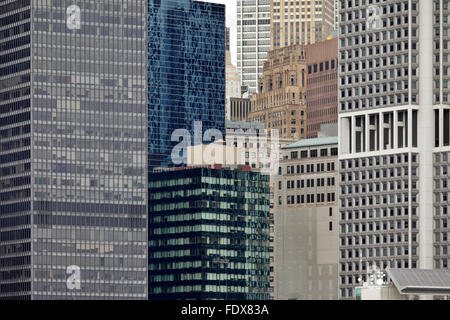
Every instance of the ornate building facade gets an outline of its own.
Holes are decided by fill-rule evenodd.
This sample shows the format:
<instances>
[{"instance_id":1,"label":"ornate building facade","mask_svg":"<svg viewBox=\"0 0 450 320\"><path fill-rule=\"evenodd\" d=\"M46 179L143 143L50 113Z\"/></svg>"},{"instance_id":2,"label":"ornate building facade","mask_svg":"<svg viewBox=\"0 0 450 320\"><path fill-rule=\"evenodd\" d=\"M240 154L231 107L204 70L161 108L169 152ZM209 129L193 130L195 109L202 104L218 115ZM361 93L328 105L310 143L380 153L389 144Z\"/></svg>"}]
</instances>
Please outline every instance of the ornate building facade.
<instances>
[{"instance_id":1,"label":"ornate building facade","mask_svg":"<svg viewBox=\"0 0 450 320\"><path fill-rule=\"evenodd\" d=\"M253 121L259 121L265 123L267 130L278 129L280 138L291 138L298 139L306 137L306 48L302 45L295 45L287 47L276 49L269 52L268 59L264 64L263 76L259 79L258 84L259 93L252 96L252 109L248 116L248 120Z\"/></svg>"}]
</instances>

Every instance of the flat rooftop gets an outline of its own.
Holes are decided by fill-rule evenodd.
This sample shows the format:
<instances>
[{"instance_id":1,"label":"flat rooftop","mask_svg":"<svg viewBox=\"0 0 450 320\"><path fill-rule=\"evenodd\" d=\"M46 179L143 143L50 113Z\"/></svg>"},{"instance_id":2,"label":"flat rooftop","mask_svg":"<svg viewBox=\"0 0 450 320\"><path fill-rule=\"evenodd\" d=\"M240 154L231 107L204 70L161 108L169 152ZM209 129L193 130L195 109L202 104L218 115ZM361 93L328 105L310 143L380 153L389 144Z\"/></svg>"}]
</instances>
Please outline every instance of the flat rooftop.
<instances>
[{"instance_id":1,"label":"flat rooftop","mask_svg":"<svg viewBox=\"0 0 450 320\"><path fill-rule=\"evenodd\" d=\"M338 144L338 137L336 136L334 137L324 137L307 139L303 139L291 144L285 146L281 149L290 149L308 147L313 147L318 146Z\"/></svg>"},{"instance_id":2,"label":"flat rooftop","mask_svg":"<svg viewBox=\"0 0 450 320\"><path fill-rule=\"evenodd\" d=\"M402 294L416 294L439 295L450 295L450 269L435 269L431 270L419 269L393 269L389 268L385 270L398 290Z\"/></svg>"}]
</instances>

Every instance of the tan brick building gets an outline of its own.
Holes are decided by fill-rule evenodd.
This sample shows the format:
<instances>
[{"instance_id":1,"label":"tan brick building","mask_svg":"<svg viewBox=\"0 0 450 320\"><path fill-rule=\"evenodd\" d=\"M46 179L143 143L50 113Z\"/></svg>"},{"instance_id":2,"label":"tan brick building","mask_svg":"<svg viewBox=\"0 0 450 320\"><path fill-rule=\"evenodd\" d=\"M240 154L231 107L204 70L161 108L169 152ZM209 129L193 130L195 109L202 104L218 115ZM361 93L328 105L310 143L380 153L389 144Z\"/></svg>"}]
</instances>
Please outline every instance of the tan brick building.
<instances>
[{"instance_id":1,"label":"tan brick building","mask_svg":"<svg viewBox=\"0 0 450 320\"><path fill-rule=\"evenodd\" d=\"M307 93L306 97L307 107L307 138L316 138L321 124L332 123L337 123L338 117L338 67L337 63L338 55L338 38L324 41L309 45L306 48L307 77Z\"/></svg>"},{"instance_id":2,"label":"tan brick building","mask_svg":"<svg viewBox=\"0 0 450 320\"><path fill-rule=\"evenodd\" d=\"M334 0L312 0L308 1L276 0L271 0L271 49L298 44L303 44L305 45L325 40L333 32L335 21L334 5Z\"/></svg>"},{"instance_id":3,"label":"tan brick building","mask_svg":"<svg viewBox=\"0 0 450 320\"><path fill-rule=\"evenodd\" d=\"M280 138L289 138L300 139L306 137L306 50L304 45L293 45L288 47L271 50L268 54L268 59L264 64L263 75L258 81L259 93L252 96L252 110L248 116L248 120L253 121L259 121L265 124L267 130L278 129Z\"/></svg>"}]
</instances>

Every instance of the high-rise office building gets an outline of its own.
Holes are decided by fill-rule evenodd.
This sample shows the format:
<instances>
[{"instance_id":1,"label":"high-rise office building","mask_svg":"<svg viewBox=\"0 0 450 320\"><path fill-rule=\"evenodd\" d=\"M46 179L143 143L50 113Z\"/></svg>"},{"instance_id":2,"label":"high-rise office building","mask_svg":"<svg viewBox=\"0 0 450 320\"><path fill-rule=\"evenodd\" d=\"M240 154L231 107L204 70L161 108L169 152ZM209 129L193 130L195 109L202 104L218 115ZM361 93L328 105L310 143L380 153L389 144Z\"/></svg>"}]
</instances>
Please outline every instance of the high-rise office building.
<instances>
[{"instance_id":1,"label":"high-rise office building","mask_svg":"<svg viewBox=\"0 0 450 320\"><path fill-rule=\"evenodd\" d=\"M231 168L216 165L193 168L180 168L154 173L149 185L149 206L152 213L149 218L149 299L186 299L265 300L269 298L269 176L250 171L249 166Z\"/></svg>"},{"instance_id":2,"label":"high-rise office building","mask_svg":"<svg viewBox=\"0 0 450 320\"><path fill-rule=\"evenodd\" d=\"M226 42L225 15L225 5L187 0L148 0L148 61L149 137L149 167L168 166L172 164L170 157L173 148L179 141L171 141L172 133L178 129L186 129L194 136L194 121L202 121L202 133L209 129L215 129L225 132L225 46ZM201 141L201 137L196 137Z\"/></svg>"},{"instance_id":3,"label":"high-rise office building","mask_svg":"<svg viewBox=\"0 0 450 320\"><path fill-rule=\"evenodd\" d=\"M147 286L147 99L146 2L142 0L61 1L7 0L0 4L0 171L0 299L147 299Z\"/></svg>"},{"instance_id":4,"label":"high-rise office building","mask_svg":"<svg viewBox=\"0 0 450 320\"><path fill-rule=\"evenodd\" d=\"M231 111L232 105L231 99L242 99L242 93L241 78L239 73L236 67L232 63L230 48L229 39L229 30L227 27L226 53L226 96L225 94L226 100L225 104L226 114L226 120L232 120L232 109Z\"/></svg>"},{"instance_id":5,"label":"high-rise office building","mask_svg":"<svg viewBox=\"0 0 450 320\"><path fill-rule=\"evenodd\" d=\"M262 75L264 62L267 58L267 53L270 49L271 29L271 5L270 0L259 0L245 1L239 0L237 3L237 67L241 76L242 85L246 86L250 95L258 91L258 78Z\"/></svg>"},{"instance_id":6,"label":"high-rise office building","mask_svg":"<svg viewBox=\"0 0 450 320\"><path fill-rule=\"evenodd\" d=\"M279 174L274 177L275 183L274 189L275 253L274 257L275 271L275 300L333 300L338 298L338 200L337 194L338 172L338 137L323 137L313 139L304 139L282 148L283 159L280 163Z\"/></svg>"},{"instance_id":7,"label":"high-rise office building","mask_svg":"<svg viewBox=\"0 0 450 320\"><path fill-rule=\"evenodd\" d=\"M331 35L335 25L335 5L334 0L317 0L303 1L281 0L271 0L271 45L272 49L293 45L300 44L306 45L325 40Z\"/></svg>"},{"instance_id":8,"label":"high-rise office building","mask_svg":"<svg viewBox=\"0 0 450 320\"><path fill-rule=\"evenodd\" d=\"M334 38L312 44L306 46L307 79L306 110L307 114L306 129L307 138L316 138L323 124L333 123L337 125L338 113L338 39Z\"/></svg>"},{"instance_id":9,"label":"high-rise office building","mask_svg":"<svg viewBox=\"0 0 450 320\"><path fill-rule=\"evenodd\" d=\"M288 47L280 48L270 51L268 60L264 63L264 71L262 76L258 81L259 89L259 93L252 96L252 106L251 111L248 115L248 120L253 121L258 121L264 123L269 133L274 129L279 131L279 138L291 138L298 139L306 137L306 50L304 45L294 45Z\"/></svg>"},{"instance_id":10,"label":"high-rise office building","mask_svg":"<svg viewBox=\"0 0 450 320\"><path fill-rule=\"evenodd\" d=\"M422 269L445 268L449 267L448 176L450 141L449 83L450 78L449 35L441 30L448 30L449 1L412 0L396 1L352 1L340 2L339 76L340 88L339 106L340 213L340 297L344 299L354 299L359 280L363 283L368 266L375 265L380 268L418 268Z\"/></svg>"}]
</instances>

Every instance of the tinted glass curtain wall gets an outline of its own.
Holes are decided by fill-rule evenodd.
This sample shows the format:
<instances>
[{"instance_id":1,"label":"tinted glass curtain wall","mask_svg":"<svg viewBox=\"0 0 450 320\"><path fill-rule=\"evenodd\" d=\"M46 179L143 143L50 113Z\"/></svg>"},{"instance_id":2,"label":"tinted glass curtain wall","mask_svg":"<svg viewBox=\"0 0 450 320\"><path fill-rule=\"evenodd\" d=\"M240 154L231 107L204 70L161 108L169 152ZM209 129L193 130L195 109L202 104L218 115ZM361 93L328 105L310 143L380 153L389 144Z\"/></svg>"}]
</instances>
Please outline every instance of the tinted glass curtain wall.
<instances>
[{"instance_id":1,"label":"tinted glass curtain wall","mask_svg":"<svg viewBox=\"0 0 450 320\"><path fill-rule=\"evenodd\" d=\"M148 46L149 62L148 66L149 134L149 167L166 166L171 166L170 156L173 148L179 142L172 142L171 137L173 132L178 129L188 129L194 142L194 121L202 121L203 132L211 128L217 129L225 133L225 5L185 0L149 0L148 15Z\"/></svg>"},{"instance_id":2,"label":"tinted glass curtain wall","mask_svg":"<svg viewBox=\"0 0 450 320\"><path fill-rule=\"evenodd\" d=\"M168 171L154 174L149 184L149 282L149 300L180 299L208 300L213 299L236 300L269 300L270 270L270 177L261 173L231 169L194 168L183 170Z\"/></svg>"},{"instance_id":3,"label":"tinted glass curtain wall","mask_svg":"<svg viewBox=\"0 0 450 320\"><path fill-rule=\"evenodd\" d=\"M2 0L0 4L0 289L0 299L147 299L147 294L147 97L147 51L146 32L147 0Z\"/></svg>"}]
</instances>

